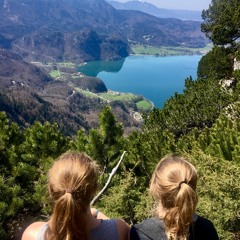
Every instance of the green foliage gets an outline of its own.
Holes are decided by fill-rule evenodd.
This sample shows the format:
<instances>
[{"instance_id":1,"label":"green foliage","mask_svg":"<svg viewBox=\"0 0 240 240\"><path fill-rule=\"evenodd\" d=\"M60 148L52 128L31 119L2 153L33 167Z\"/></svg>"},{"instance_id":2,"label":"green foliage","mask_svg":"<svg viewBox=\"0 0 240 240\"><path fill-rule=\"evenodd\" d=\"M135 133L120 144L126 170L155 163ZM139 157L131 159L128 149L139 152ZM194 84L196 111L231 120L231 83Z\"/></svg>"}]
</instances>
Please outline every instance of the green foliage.
<instances>
[{"instance_id":1,"label":"green foliage","mask_svg":"<svg viewBox=\"0 0 240 240\"><path fill-rule=\"evenodd\" d=\"M1 112L0 113L0 149L1 173L4 173L8 175L8 172L15 163L18 149L18 145L22 140L22 135L17 124L13 123L10 123L5 113Z\"/></svg>"},{"instance_id":2,"label":"green foliage","mask_svg":"<svg viewBox=\"0 0 240 240\"><path fill-rule=\"evenodd\" d=\"M145 100L142 100L136 103L138 109L140 109L149 110L152 106L150 102Z\"/></svg>"},{"instance_id":3,"label":"green foliage","mask_svg":"<svg viewBox=\"0 0 240 240\"><path fill-rule=\"evenodd\" d=\"M157 127L171 132L177 137L184 135L191 131L192 129L196 128L200 130L206 127L211 127L212 125L220 114L222 109L228 105L232 100L232 95L228 92L222 89L219 83L213 79L198 79L194 82L191 78L186 80L185 84L186 88L183 94L176 93L175 96L166 101L163 108L160 110L156 110L152 111L146 119L146 123L145 124L147 128L153 128Z\"/></svg>"},{"instance_id":4,"label":"green foliage","mask_svg":"<svg viewBox=\"0 0 240 240\"><path fill-rule=\"evenodd\" d=\"M212 40L214 44L219 45L234 44L236 40L240 37L240 31L239 27L240 23L240 5L239 0L212 0L212 2L208 9L202 12L202 17L204 21L201 26L202 31Z\"/></svg>"},{"instance_id":5,"label":"green foliage","mask_svg":"<svg viewBox=\"0 0 240 240\"><path fill-rule=\"evenodd\" d=\"M239 232L240 223L239 214L240 204L239 200L240 196L240 188L239 184L240 178L240 172L239 163L229 162L224 160L220 158L215 158L205 154L198 150L196 150L186 155L196 167L198 171L199 176L198 187L199 203L197 211L198 214L206 217L212 220L222 240L223 239L238 239L233 236Z\"/></svg>"},{"instance_id":6,"label":"green foliage","mask_svg":"<svg viewBox=\"0 0 240 240\"><path fill-rule=\"evenodd\" d=\"M75 136L75 140L71 142L71 149L81 152L86 152L86 147L88 140L85 132L84 129L79 129L81 130L77 131L77 135Z\"/></svg>"},{"instance_id":7,"label":"green foliage","mask_svg":"<svg viewBox=\"0 0 240 240\"><path fill-rule=\"evenodd\" d=\"M238 201L239 197L239 155L240 143L239 114L240 110L238 102L234 102L240 97L236 94L237 88L230 91L224 90L218 82L214 79L199 79L195 81L188 79L186 81L186 88L183 94L177 94L173 97L169 99L161 110L155 109L146 117L142 132L138 133L133 133L129 136L127 161L130 165L128 167L132 168L138 179L146 188L145 193L147 192L148 183L154 167L161 157L170 152L174 152L180 155L185 155L192 161L199 171L200 178L199 183L199 194L200 198L198 212L199 214L209 218L214 222L222 239L233 239L239 230L239 205ZM138 210L135 210L135 217L136 221L141 221L142 217L137 215ZM145 203L143 200L139 199L138 206ZM226 162L231 160L232 164Z\"/></svg>"},{"instance_id":8,"label":"green foliage","mask_svg":"<svg viewBox=\"0 0 240 240\"><path fill-rule=\"evenodd\" d=\"M59 131L56 124L51 125L50 123L46 122L43 125L39 122L35 122L32 126L28 128L24 131L25 140L19 145L21 162L20 160L13 168L12 174L15 178L27 192L24 197L25 201L30 203L34 200L31 195L35 193L35 187L38 183L38 180L41 174L45 174L52 162L52 160L68 149L68 145L69 139L63 136Z\"/></svg>"},{"instance_id":9,"label":"green foliage","mask_svg":"<svg viewBox=\"0 0 240 240\"><path fill-rule=\"evenodd\" d=\"M127 150L128 154L127 156L128 162L135 170L135 173L139 176L144 176L146 182L148 183L150 179L152 172L155 167L156 163L158 162L161 157L173 151L175 147L175 142L173 134L166 130L165 131L160 128L148 129L146 126L141 134L134 133L129 136L128 142L128 146Z\"/></svg>"},{"instance_id":10,"label":"green foliage","mask_svg":"<svg viewBox=\"0 0 240 240\"><path fill-rule=\"evenodd\" d=\"M1 176L0 181L0 187L1 191L0 202L1 222L6 219L6 218L15 214L23 205L23 200L21 197L22 192L21 191L21 187L17 184L15 182L13 177L6 178L3 176Z\"/></svg>"},{"instance_id":11,"label":"green foliage","mask_svg":"<svg viewBox=\"0 0 240 240\"><path fill-rule=\"evenodd\" d=\"M68 148L69 139L65 137L60 133L55 124L51 125L47 122L43 125L37 122L22 132L15 123L10 123L5 114L0 111L0 159L1 163L0 168L0 226L2 226L11 219L15 218L22 212L33 211L42 207L42 203L46 201L46 173L53 160ZM5 230L0 228L0 239L9 239L9 234ZM14 229L11 225L9 229Z\"/></svg>"},{"instance_id":12,"label":"green foliage","mask_svg":"<svg viewBox=\"0 0 240 240\"><path fill-rule=\"evenodd\" d=\"M227 116L223 115L216 121L216 122L211 129L210 134L208 136L210 139L209 145L207 147L205 151L212 156L218 157L222 159L228 160L232 160L237 162L240 163L240 153L239 149L240 143L240 122L238 118L234 121L230 120Z\"/></svg>"},{"instance_id":13,"label":"green foliage","mask_svg":"<svg viewBox=\"0 0 240 240\"><path fill-rule=\"evenodd\" d=\"M72 146L72 148L85 152L99 163L99 165L103 167L104 172L108 172L109 167L115 166L116 161L121 154L124 150L123 148L124 144L123 133L123 128L121 124L117 122L115 117L111 111L111 109L109 106L105 106L101 113L99 115L99 129L91 129L87 137L83 130L78 131L75 141Z\"/></svg>"},{"instance_id":14,"label":"green foliage","mask_svg":"<svg viewBox=\"0 0 240 240\"><path fill-rule=\"evenodd\" d=\"M240 98L239 99L240 93L240 70L236 70L233 72L233 76L235 80L235 85L234 92L236 96L237 100L239 100Z\"/></svg>"},{"instance_id":15,"label":"green foliage","mask_svg":"<svg viewBox=\"0 0 240 240\"><path fill-rule=\"evenodd\" d=\"M1 227L3 223L9 216L13 216L23 205L23 201L21 197L21 188L12 176L12 172L13 168L17 162L18 143L22 140L22 134L21 134L18 126L14 123L10 123L5 113L1 112L0 113L0 238L3 239L6 237L6 232Z\"/></svg>"},{"instance_id":16,"label":"green foliage","mask_svg":"<svg viewBox=\"0 0 240 240\"><path fill-rule=\"evenodd\" d=\"M213 49L203 56L199 62L197 72L198 78L211 78L219 80L220 79L230 77L232 76L233 68L233 64L234 56L233 51L231 48L227 48L214 46Z\"/></svg>"},{"instance_id":17,"label":"green foliage","mask_svg":"<svg viewBox=\"0 0 240 240\"><path fill-rule=\"evenodd\" d=\"M233 72L233 76L235 80L239 83L240 81L240 70L236 70Z\"/></svg>"},{"instance_id":18,"label":"green foliage","mask_svg":"<svg viewBox=\"0 0 240 240\"><path fill-rule=\"evenodd\" d=\"M117 183L113 187L109 189L108 194L104 196L98 206L109 216L115 218L121 218L125 220L130 223L135 223L141 217L145 217L149 214L150 206L150 202L144 190L141 186L141 183L136 182L136 178L132 172L126 172L122 175L119 175L115 181Z\"/></svg>"},{"instance_id":19,"label":"green foliage","mask_svg":"<svg viewBox=\"0 0 240 240\"><path fill-rule=\"evenodd\" d=\"M222 114L216 121L211 128L206 128L200 132L197 129L193 129L190 133L179 138L176 144L179 151L191 151L195 149L201 149L205 153L211 156L220 158L226 160L230 161L234 161L240 163L239 153L240 139L240 124L239 117L234 115L240 115L232 110L232 114ZM236 111L240 109L240 108L237 108Z\"/></svg>"},{"instance_id":20,"label":"green foliage","mask_svg":"<svg viewBox=\"0 0 240 240\"><path fill-rule=\"evenodd\" d=\"M36 208L41 207L44 202L40 201L46 199L46 194L42 195L44 192L45 194L46 179L45 175L53 161L56 158L64 152L69 148L69 139L63 136L58 129L57 123L52 125L48 122L42 124L39 122L35 122L32 126L26 129L24 133L25 139L20 146L21 156L22 161L18 163L14 169L13 174L16 180L21 184L22 188L26 192L24 196L25 204L34 204ZM35 196L43 196L40 198Z\"/></svg>"},{"instance_id":21,"label":"green foliage","mask_svg":"<svg viewBox=\"0 0 240 240\"><path fill-rule=\"evenodd\" d=\"M46 174L50 167L50 164L52 164L54 160L53 158L49 157L45 159L45 163L48 163L49 165L47 168L46 165L44 170L42 169L40 174L37 180L34 184L34 189L32 196L31 201L28 201L30 206L33 205L34 205L35 208L34 211L38 211L39 213L39 208L41 210L40 212L44 214L45 216L49 216L51 212L51 209L52 205L51 205L47 189L47 174ZM25 199L27 196L27 194L25 194Z\"/></svg>"},{"instance_id":22,"label":"green foliage","mask_svg":"<svg viewBox=\"0 0 240 240\"><path fill-rule=\"evenodd\" d=\"M238 49L236 53L236 60L239 61L240 61L240 49Z\"/></svg>"},{"instance_id":23,"label":"green foliage","mask_svg":"<svg viewBox=\"0 0 240 240\"><path fill-rule=\"evenodd\" d=\"M186 55L190 55L199 54L199 52L208 49L208 46L203 48L199 48L185 47L182 46L178 47L165 47L163 46L159 47L155 47L147 45L132 44L131 47L133 53L136 54L146 55L165 56Z\"/></svg>"},{"instance_id":24,"label":"green foliage","mask_svg":"<svg viewBox=\"0 0 240 240\"><path fill-rule=\"evenodd\" d=\"M190 151L196 147L196 146L198 147L200 143L196 141L201 137L199 137L200 133L208 130L209 128L206 127L203 131L202 129L201 131L196 128L194 128L187 134L183 135L179 138L177 139L176 144L176 153L178 154L185 151ZM201 141L203 149L205 147L208 143L206 139L205 139L202 141Z\"/></svg>"},{"instance_id":25,"label":"green foliage","mask_svg":"<svg viewBox=\"0 0 240 240\"><path fill-rule=\"evenodd\" d=\"M68 147L68 143L69 139L64 137L60 132L58 128L57 124L50 124L48 121L43 124L39 122L35 122L30 128L26 129L25 134L25 141L21 144L20 148L22 153L21 157L27 162L30 162L40 166L41 160L45 158L50 156L54 158L58 157L61 153L65 152Z\"/></svg>"},{"instance_id":26,"label":"green foliage","mask_svg":"<svg viewBox=\"0 0 240 240\"><path fill-rule=\"evenodd\" d=\"M188 134L181 137L176 144L177 144L180 156L185 154L189 160L191 160L198 170L199 176L198 192L200 197L198 210L199 214L207 217L213 221L222 239L238 239L240 219L239 218L239 211L240 207L239 203L240 191L239 185L240 167L239 155L240 137L240 126L239 117L235 117L236 113L227 115L223 114L219 117L211 128L206 128L200 133L195 129ZM236 111L239 110L236 106Z\"/></svg>"}]
</instances>

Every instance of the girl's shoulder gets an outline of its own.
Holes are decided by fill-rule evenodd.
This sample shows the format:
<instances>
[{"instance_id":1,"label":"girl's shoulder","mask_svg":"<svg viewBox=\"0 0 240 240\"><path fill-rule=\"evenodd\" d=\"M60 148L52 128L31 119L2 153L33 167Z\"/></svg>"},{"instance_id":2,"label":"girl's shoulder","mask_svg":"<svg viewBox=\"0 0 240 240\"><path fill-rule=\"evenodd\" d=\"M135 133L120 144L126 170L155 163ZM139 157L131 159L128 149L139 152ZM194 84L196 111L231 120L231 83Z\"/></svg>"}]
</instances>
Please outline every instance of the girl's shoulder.
<instances>
[{"instance_id":1,"label":"girl's shoulder","mask_svg":"<svg viewBox=\"0 0 240 240\"><path fill-rule=\"evenodd\" d=\"M45 222L35 222L33 223L27 227L23 233L21 240L36 240L37 238L38 233L41 228L48 223Z\"/></svg>"},{"instance_id":2,"label":"girl's shoulder","mask_svg":"<svg viewBox=\"0 0 240 240\"><path fill-rule=\"evenodd\" d=\"M127 240L128 238L130 227L124 220L120 219L114 219L115 223L116 221L118 231L119 239L120 240Z\"/></svg>"},{"instance_id":3,"label":"girl's shoulder","mask_svg":"<svg viewBox=\"0 0 240 240\"><path fill-rule=\"evenodd\" d=\"M213 223L209 219L199 216L198 216L196 221L195 222L193 226L195 227L191 228L190 229L190 235L194 236L192 239L203 239L218 240L219 238L215 227ZM191 237L189 238L191 239Z\"/></svg>"},{"instance_id":4,"label":"girl's shoulder","mask_svg":"<svg viewBox=\"0 0 240 240\"><path fill-rule=\"evenodd\" d=\"M154 217L143 220L141 223L137 224L135 224L131 227L130 234L130 240L150 240L148 239L156 240L160 239L165 240L167 239L165 232L165 229L164 222L160 219Z\"/></svg>"}]
</instances>

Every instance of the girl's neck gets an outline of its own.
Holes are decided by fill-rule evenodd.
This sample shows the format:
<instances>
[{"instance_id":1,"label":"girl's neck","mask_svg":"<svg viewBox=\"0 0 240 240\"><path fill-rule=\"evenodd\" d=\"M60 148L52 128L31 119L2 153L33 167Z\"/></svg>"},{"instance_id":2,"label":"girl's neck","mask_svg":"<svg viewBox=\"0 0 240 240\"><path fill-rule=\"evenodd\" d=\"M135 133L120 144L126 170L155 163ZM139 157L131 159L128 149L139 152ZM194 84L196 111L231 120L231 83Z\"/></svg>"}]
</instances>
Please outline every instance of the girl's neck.
<instances>
[{"instance_id":1,"label":"girl's neck","mask_svg":"<svg viewBox=\"0 0 240 240\"><path fill-rule=\"evenodd\" d=\"M159 203L156 211L157 216L161 219L165 219L164 218L166 214L167 210L164 208L163 207L161 203Z\"/></svg>"},{"instance_id":2,"label":"girl's neck","mask_svg":"<svg viewBox=\"0 0 240 240\"><path fill-rule=\"evenodd\" d=\"M95 216L94 218L90 210L90 207L87 213L86 219L87 223L87 229L90 230L95 228L98 227L99 224L101 224L101 220L100 219L96 219Z\"/></svg>"}]
</instances>

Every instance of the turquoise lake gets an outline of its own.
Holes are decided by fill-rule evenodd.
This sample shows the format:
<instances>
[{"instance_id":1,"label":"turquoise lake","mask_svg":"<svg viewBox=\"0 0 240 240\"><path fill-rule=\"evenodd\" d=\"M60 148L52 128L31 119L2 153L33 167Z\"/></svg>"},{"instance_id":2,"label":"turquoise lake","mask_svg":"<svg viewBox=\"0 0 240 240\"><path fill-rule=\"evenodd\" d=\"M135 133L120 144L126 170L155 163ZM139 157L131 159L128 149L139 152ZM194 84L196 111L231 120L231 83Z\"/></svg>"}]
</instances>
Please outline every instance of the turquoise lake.
<instances>
[{"instance_id":1,"label":"turquoise lake","mask_svg":"<svg viewBox=\"0 0 240 240\"><path fill-rule=\"evenodd\" d=\"M121 92L128 92L144 96L144 97L153 102L154 106L160 108L163 106L164 102L176 92L181 93L183 92L185 79L190 76L196 80L198 63L202 56L198 55L191 56L172 56L166 57L144 56L129 56L123 60L107 62L108 61L100 61L90 62L85 65L80 67L78 70L89 76L93 76L98 77L104 81L108 89Z\"/></svg>"}]
</instances>

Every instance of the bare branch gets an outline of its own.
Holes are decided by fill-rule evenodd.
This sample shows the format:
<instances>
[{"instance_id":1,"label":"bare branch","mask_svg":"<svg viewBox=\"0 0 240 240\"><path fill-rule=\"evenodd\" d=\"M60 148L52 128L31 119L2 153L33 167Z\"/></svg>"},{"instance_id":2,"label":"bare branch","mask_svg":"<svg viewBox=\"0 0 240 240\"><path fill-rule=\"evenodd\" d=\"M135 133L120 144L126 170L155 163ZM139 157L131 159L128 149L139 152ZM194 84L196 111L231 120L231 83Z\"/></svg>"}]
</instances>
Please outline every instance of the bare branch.
<instances>
[{"instance_id":1,"label":"bare branch","mask_svg":"<svg viewBox=\"0 0 240 240\"><path fill-rule=\"evenodd\" d=\"M91 202L90 205L94 205L94 204L100 197L107 188L111 181L111 180L116 173L116 172L119 167L121 163L125 153L127 152L125 151L124 151L120 158L120 159L117 164L112 170L107 181L105 185L102 189L94 198Z\"/></svg>"}]
</instances>

